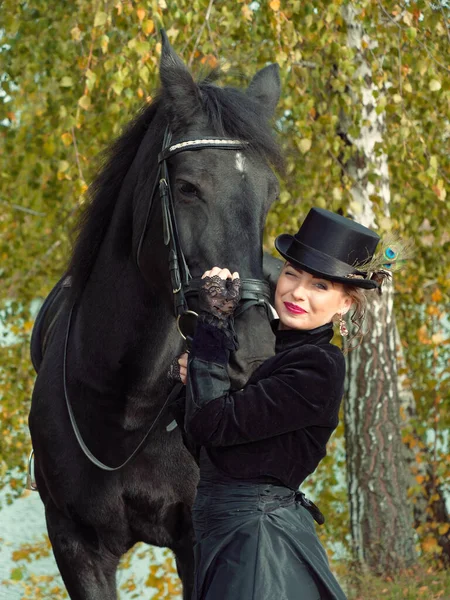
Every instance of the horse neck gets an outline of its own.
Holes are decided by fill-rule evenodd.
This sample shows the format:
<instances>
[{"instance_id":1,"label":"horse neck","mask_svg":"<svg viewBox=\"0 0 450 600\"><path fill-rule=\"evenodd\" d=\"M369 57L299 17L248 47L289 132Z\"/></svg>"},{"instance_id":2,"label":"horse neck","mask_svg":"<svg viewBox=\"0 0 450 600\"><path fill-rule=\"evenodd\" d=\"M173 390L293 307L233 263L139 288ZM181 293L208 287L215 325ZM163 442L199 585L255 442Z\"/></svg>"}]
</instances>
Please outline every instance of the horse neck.
<instances>
[{"instance_id":1,"label":"horse neck","mask_svg":"<svg viewBox=\"0 0 450 600\"><path fill-rule=\"evenodd\" d=\"M80 323L82 330L80 334L90 338L95 330L98 351L104 353L106 348L113 351L112 363L118 361L122 364L129 353L137 352L142 359L153 360L151 340L159 340L161 345L160 351L163 355L163 340L172 338L176 330L172 307L165 297L164 291L169 289L169 273L161 269L155 271L152 275L155 279L151 288L145 281L136 264L135 258L132 253L131 202L121 202L116 209L106 236L102 243L91 274L82 294L79 309L82 316Z\"/></svg>"}]
</instances>

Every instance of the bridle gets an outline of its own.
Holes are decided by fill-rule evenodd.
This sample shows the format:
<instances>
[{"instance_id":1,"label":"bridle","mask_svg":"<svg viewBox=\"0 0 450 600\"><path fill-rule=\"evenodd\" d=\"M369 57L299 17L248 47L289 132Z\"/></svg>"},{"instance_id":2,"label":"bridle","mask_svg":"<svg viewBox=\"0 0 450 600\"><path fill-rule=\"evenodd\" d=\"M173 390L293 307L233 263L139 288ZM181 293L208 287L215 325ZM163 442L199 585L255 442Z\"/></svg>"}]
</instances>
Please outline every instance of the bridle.
<instances>
[{"instance_id":1,"label":"bridle","mask_svg":"<svg viewBox=\"0 0 450 600\"><path fill-rule=\"evenodd\" d=\"M158 156L158 167L143 228L139 240L136 257L137 267L145 278L140 261L142 248L157 190L159 189L163 219L163 230L164 244L169 248L169 271L174 303L174 311L180 333L185 339L182 326L192 323L192 318L198 316L189 307L187 299L198 294L202 283L201 278L192 278L180 243L167 162L174 155L183 151L192 151L209 148L236 150L245 148L248 144L239 140L215 137L181 140L171 145L172 134L167 127L164 136L162 150ZM71 325L75 304L73 304L69 313L67 330L65 338L63 362L63 387L69 416L75 436L81 449L90 462L104 471L118 471L132 461L143 448L149 436L172 397L171 393L162 406L144 437L129 457L121 464L116 467L110 467L95 457L85 443L78 428L69 398L67 386L67 354ZM267 312L268 318L272 318L270 303L270 288L266 281L254 279L241 279L241 300L234 314L235 318L253 306L263 306Z\"/></svg>"},{"instance_id":2,"label":"bridle","mask_svg":"<svg viewBox=\"0 0 450 600\"><path fill-rule=\"evenodd\" d=\"M171 143L172 135L168 127L164 135L162 150L158 156L158 167L142 232L139 240L136 257L137 265L145 279L145 275L141 266L140 257L156 192L159 187L159 193L163 218L163 230L164 244L169 248L169 271L172 291L174 299L174 312L181 333L184 315L196 313L189 309L187 298L198 295L202 282L200 278L192 278L181 245L175 213L173 197L167 161L176 154L185 151L194 151L209 148L229 150L237 150L246 148L249 143L239 140L216 137L206 137L199 139L186 139ZM270 318L270 289L268 283L262 280L246 278L241 280L241 301L235 313L235 318L252 306L264 306Z\"/></svg>"}]
</instances>

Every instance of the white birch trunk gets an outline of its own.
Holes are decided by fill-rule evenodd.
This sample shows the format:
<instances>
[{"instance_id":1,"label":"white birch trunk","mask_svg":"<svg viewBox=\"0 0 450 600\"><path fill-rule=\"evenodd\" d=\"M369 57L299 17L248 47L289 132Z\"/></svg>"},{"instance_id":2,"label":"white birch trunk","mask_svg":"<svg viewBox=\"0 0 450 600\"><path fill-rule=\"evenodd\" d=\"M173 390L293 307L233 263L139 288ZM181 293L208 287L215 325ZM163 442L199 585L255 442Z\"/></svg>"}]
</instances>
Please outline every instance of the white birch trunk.
<instances>
[{"instance_id":1,"label":"white birch trunk","mask_svg":"<svg viewBox=\"0 0 450 600\"><path fill-rule=\"evenodd\" d=\"M392 573L412 563L415 559L412 509L407 500L409 472L401 437L397 372L396 326L393 310L393 286L389 283L383 286L383 294L369 293L368 317L366 325L368 331L362 344L348 353L347 370L347 391L344 404L346 433L347 467L352 537L355 557L362 566L374 573ZM385 112L377 113L376 108L382 91L373 82L371 70L365 59L366 50L372 42L365 36L357 16L354 3L343 7L342 14L347 26L348 43L354 50L358 68L356 75L362 82L360 104L362 125L358 138L348 138L358 150L357 157L346 167L354 182L350 209L355 220L368 227L378 229L370 196L375 195L382 198L385 217L389 218L390 192L387 156L376 148L376 144L382 142L385 129ZM342 122L341 126L346 129L349 124Z\"/></svg>"}]
</instances>

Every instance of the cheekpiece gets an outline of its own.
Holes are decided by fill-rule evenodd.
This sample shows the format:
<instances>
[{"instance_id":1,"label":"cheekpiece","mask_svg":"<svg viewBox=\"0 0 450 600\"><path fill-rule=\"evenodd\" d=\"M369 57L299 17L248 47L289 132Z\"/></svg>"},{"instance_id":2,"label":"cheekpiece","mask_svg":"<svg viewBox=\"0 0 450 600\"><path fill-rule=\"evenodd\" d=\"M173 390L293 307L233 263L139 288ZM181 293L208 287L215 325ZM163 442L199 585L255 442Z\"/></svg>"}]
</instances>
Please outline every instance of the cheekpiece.
<instances>
[{"instance_id":1,"label":"cheekpiece","mask_svg":"<svg viewBox=\"0 0 450 600\"><path fill-rule=\"evenodd\" d=\"M282 256L293 265L310 273L328 280L349 284L353 286L368 289L378 288L381 284L375 279L371 279L373 272L364 267L371 262L380 239L379 235L370 229L352 220L327 210L319 208L311 208L297 234L280 234L275 241L275 247Z\"/></svg>"}]
</instances>

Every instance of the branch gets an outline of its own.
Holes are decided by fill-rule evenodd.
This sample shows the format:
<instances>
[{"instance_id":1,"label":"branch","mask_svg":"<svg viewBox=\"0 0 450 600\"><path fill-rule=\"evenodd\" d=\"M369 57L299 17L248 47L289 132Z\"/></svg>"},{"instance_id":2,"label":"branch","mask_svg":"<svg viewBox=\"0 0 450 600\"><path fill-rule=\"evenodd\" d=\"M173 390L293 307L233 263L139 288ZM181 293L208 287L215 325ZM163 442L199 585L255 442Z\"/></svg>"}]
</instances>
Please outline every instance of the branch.
<instances>
[{"instance_id":1,"label":"branch","mask_svg":"<svg viewBox=\"0 0 450 600\"><path fill-rule=\"evenodd\" d=\"M449 73L450 73L450 69L438 61L433 55L426 45L418 39L416 38L415 42L424 49L430 58L437 65L442 69ZM407 28L405 28L395 20L392 17L385 8L382 3L381 0L377 0L379 6L390 22L397 26L402 32Z\"/></svg>"},{"instance_id":2,"label":"branch","mask_svg":"<svg viewBox=\"0 0 450 600\"><path fill-rule=\"evenodd\" d=\"M450 45L450 31L446 16L444 10L443 4L441 0L440 2L438 2L441 13L442 11L443 18L447 33L447 35L449 43Z\"/></svg>"},{"instance_id":3,"label":"branch","mask_svg":"<svg viewBox=\"0 0 450 600\"><path fill-rule=\"evenodd\" d=\"M292 62L293 67L294 66L298 66L306 68L314 69L318 67L317 63L311 62L313 61L302 60L300 61Z\"/></svg>"},{"instance_id":4,"label":"branch","mask_svg":"<svg viewBox=\"0 0 450 600\"><path fill-rule=\"evenodd\" d=\"M410 116L409 112L403 104L403 110L408 119L408 123L412 128L416 134L423 147L423 151L427 159L430 160L431 156L430 150L428 148L427 143L423 137L418 130L414 121ZM437 167L440 174L445 181L450 184L450 180L446 174L441 167Z\"/></svg>"},{"instance_id":5,"label":"branch","mask_svg":"<svg viewBox=\"0 0 450 600\"><path fill-rule=\"evenodd\" d=\"M46 213L33 210L16 204L12 204L7 201L8 200L0 199L0 202L10 207L10 208L36 216L46 216Z\"/></svg>"},{"instance_id":6,"label":"branch","mask_svg":"<svg viewBox=\"0 0 450 600\"><path fill-rule=\"evenodd\" d=\"M37 270L40 265L52 254L55 249L61 245L61 240L57 240L50 246L44 254L39 256L34 262L31 268L24 274L17 272L6 294L8 298L14 297L14 287L18 280L23 281L27 281Z\"/></svg>"},{"instance_id":7,"label":"branch","mask_svg":"<svg viewBox=\"0 0 450 600\"><path fill-rule=\"evenodd\" d=\"M333 154L331 150L328 150L328 153L336 163L337 163L344 173L349 179L353 184L354 187L357 187L364 196L366 195L366 191L361 185L358 180L355 179L349 172L346 168L346 166Z\"/></svg>"},{"instance_id":8,"label":"branch","mask_svg":"<svg viewBox=\"0 0 450 600\"><path fill-rule=\"evenodd\" d=\"M195 54L197 47L202 35L206 25L209 20L210 15L212 7L214 0L210 0L209 3L208 7L206 12L205 19L201 27L192 51L190 58L188 62L188 66L191 67Z\"/></svg>"},{"instance_id":9,"label":"branch","mask_svg":"<svg viewBox=\"0 0 450 600\"><path fill-rule=\"evenodd\" d=\"M80 163L78 149L77 144L75 131L73 125L71 129L75 152L76 160L78 166L79 174L80 177L82 182L85 182L84 178Z\"/></svg>"}]
</instances>

